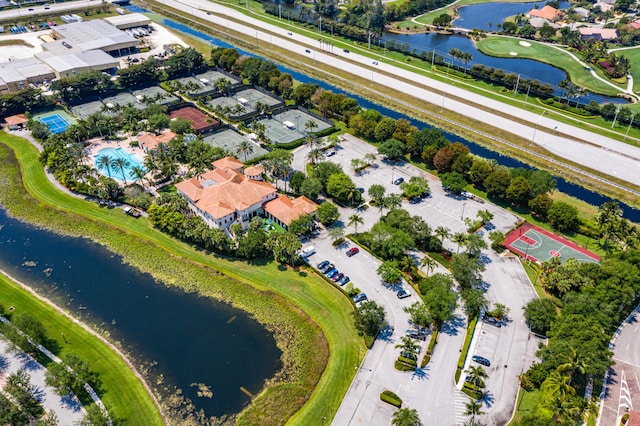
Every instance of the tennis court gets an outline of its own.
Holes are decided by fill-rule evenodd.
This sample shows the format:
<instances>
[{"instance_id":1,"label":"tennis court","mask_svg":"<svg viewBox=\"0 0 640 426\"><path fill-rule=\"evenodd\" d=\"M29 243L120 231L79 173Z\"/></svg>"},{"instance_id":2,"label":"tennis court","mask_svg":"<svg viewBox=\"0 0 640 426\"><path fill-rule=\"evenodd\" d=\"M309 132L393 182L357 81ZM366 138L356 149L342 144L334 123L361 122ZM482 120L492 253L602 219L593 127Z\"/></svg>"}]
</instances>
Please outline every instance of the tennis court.
<instances>
[{"instance_id":1,"label":"tennis court","mask_svg":"<svg viewBox=\"0 0 640 426\"><path fill-rule=\"evenodd\" d=\"M246 159L244 153L240 153L238 150L239 146L248 139L230 128L207 136L203 138L204 142L213 147L218 147L223 149L234 156L238 156L239 159L244 162L266 155L269 152L257 144L251 141L250 142L253 149L251 153L246 152Z\"/></svg>"},{"instance_id":2,"label":"tennis court","mask_svg":"<svg viewBox=\"0 0 640 426\"><path fill-rule=\"evenodd\" d=\"M581 262L598 262L600 257L594 254L572 242L533 225L526 223L521 226L506 236L505 240L505 244L509 249L525 258L538 262L542 262L554 257L559 257L563 262L569 258L573 258Z\"/></svg>"},{"instance_id":3,"label":"tennis court","mask_svg":"<svg viewBox=\"0 0 640 426\"><path fill-rule=\"evenodd\" d=\"M227 106L230 110L228 116L232 118L240 116L243 116L254 113L256 110L247 104L242 104L234 98L228 97L218 97L211 100L207 103L216 113L219 109L221 114ZM238 113L233 112L238 105L242 106L245 110Z\"/></svg>"},{"instance_id":4,"label":"tennis court","mask_svg":"<svg viewBox=\"0 0 640 426\"><path fill-rule=\"evenodd\" d=\"M72 124L76 124L76 120L71 117L64 111L60 110L54 111L36 115L34 118L46 125L51 133L56 134L62 133L68 129Z\"/></svg>"},{"instance_id":5,"label":"tennis court","mask_svg":"<svg viewBox=\"0 0 640 426\"><path fill-rule=\"evenodd\" d=\"M167 92L159 86L152 86L147 88L133 91L132 93L139 102L146 105L155 104L164 105L168 105L178 100L177 97Z\"/></svg>"},{"instance_id":6,"label":"tennis court","mask_svg":"<svg viewBox=\"0 0 640 426\"><path fill-rule=\"evenodd\" d=\"M102 101L104 105L111 109L115 109L117 114L120 114L123 108L130 106L140 110L147 108L137 100L135 96L127 92L120 92L113 96L105 98Z\"/></svg>"},{"instance_id":7,"label":"tennis court","mask_svg":"<svg viewBox=\"0 0 640 426\"><path fill-rule=\"evenodd\" d=\"M229 81L233 85L238 83L241 81L237 77L228 75L217 71L211 70L201 74L197 74L195 77L203 84L208 85L215 87L215 83L220 79L225 79Z\"/></svg>"},{"instance_id":8,"label":"tennis court","mask_svg":"<svg viewBox=\"0 0 640 426\"><path fill-rule=\"evenodd\" d=\"M268 105L271 109L271 107L283 105L283 102L276 98L267 94L261 92L257 90L251 88L250 89L246 89L236 92L234 96L237 100L246 106L247 105L255 109L256 104L259 102Z\"/></svg>"},{"instance_id":9,"label":"tennis court","mask_svg":"<svg viewBox=\"0 0 640 426\"><path fill-rule=\"evenodd\" d=\"M288 122L294 124L296 129L304 135L307 123L311 121L315 123L317 127L313 128L313 132L320 132L329 128L332 127L332 123L328 123L301 110L297 109L290 109L275 115L272 117L281 123Z\"/></svg>"},{"instance_id":10,"label":"tennis court","mask_svg":"<svg viewBox=\"0 0 640 426\"><path fill-rule=\"evenodd\" d=\"M267 139L276 144L284 144L292 142L302 138L305 134L288 128L281 123L273 119L262 119L257 122L265 126L265 131L264 133Z\"/></svg>"},{"instance_id":11,"label":"tennis court","mask_svg":"<svg viewBox=\"0 0 640 426\"><path fill-rule=\"evenodd\" d=\"M80 119L85 120L92 115L99 113L105 113L103 114L114 115L111 113L103 112L104 104L98 101L87 102L89 103L80 104L76 105L70 108L73 114Z\"/></svg>"}]
</instances>

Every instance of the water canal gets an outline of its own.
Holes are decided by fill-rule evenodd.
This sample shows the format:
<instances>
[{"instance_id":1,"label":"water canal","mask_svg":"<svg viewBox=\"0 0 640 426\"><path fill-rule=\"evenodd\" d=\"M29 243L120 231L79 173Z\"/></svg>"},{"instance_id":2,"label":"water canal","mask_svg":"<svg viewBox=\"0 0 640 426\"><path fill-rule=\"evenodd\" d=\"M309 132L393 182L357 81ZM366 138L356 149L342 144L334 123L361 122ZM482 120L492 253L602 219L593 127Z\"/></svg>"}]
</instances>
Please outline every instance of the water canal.
<instances>
[{"instance_id":1,"label":"water canal","mask_svg":"<svg viewBox=\"0 0 640 426\"><path fill-rule=\"evenodd\" d=\"M356 100L363 108L379 110L383 115L396 119L403 118L408 120L420 129L426 127L431 127L429 124L419 121L388 108L374 103L362 97L322 81L293 70L281 65L277 67L283 72L290 73L295 80L305 83L314 83L327 90L331 90L335 93L343 93ZM445 132L446 137L451 141L463 143L469 147L471 153L485 158L494 160L503 165L510 167L520 167L531 168L528 165L516 159L488 149L482 146L451 133ZM599 206L612 199L560 178L556 176L558 190L593 205ZM185 25L165 18L161 24L178 31L203 40L215 46L234 48L243 55L259 56L243 50L224 41L193 29ZM623 203L620 203L625 218L640 224L640 211ZM129 6L136 11L143 12L147 11L134 6Z\"/></svg>"},{"instance_id":2,"label":"water canal","mask_svg":"<svg viewBox=\"0 0 640 426\"><path fill-rule=\"evenodd\" d=\"M156 282L151 276L123 263L122 259L98 244L86 239L67 237L36 228L7 216L6 211L0 207L0 268L83 320L109 332L113 341L121 341L125 351L133 355L136 364L152 365L150 384L162 376L168 387L181 389L186 397L192 400L197 410L202 409L208 417L239 413L250 400L239 388L243 387L255 395L262 389L265 380L272 377L281 367L280 352L272 335L244 312L223 303ZM196 396L199 388L193 384L204 384L214 393L212 398Z\"/></svg>"}]
</instances>

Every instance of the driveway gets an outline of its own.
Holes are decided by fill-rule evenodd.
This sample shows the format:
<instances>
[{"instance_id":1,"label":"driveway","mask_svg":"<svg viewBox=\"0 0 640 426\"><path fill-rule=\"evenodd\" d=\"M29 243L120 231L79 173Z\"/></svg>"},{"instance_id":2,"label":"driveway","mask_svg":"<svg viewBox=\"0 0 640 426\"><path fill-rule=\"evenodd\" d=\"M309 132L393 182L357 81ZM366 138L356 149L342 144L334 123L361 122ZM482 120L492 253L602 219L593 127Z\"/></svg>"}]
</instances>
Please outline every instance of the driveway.
<instances>
[{"instance_id":1,"label":"driveway","mask_svg":"<svg viewBox=\"0 0 640 426\"><path fill-rule=\"evenodd\" d=\"M613 359L614 363L607 375L605 384L601 398L602 402L597 425L607 425L618 424L621 416L631 410L640 411L640 340L638 336L640 329L640 305L629 316L616 332L610 346L614 353Z\"/></svg>"},{"instance_id":2,"label":"driveway","mask_svg":"<svg viewBox=\"0 0 640 426\"><path fill-rule=\"evenodd\" d=\"M62 397L55 394L54 389L45 384L45 373L46 369L27 354L19 350L12 350L10 345L0 334L0 389L4 388L8 376L20 370L23 370L28 373L32 385L36 386L38 398L42 406L49 412L54 412L58 419L60 425L71 425L81 420L85 413L84 409L78 400L73 395Z\"/></svg>"}]
</instances>

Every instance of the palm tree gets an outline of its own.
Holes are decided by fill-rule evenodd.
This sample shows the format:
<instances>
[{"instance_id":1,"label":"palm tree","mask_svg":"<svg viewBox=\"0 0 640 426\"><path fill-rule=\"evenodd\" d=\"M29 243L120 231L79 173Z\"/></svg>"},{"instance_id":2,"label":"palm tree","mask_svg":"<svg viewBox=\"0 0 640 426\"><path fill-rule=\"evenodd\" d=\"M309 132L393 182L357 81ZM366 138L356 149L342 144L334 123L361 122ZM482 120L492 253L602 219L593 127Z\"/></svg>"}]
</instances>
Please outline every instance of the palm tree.
<instances>
[{"instance_id":1,"label":"palm tree","mask_svg":"<svg viewBox=\"0 0 640 426\"><path fill-rule=\"evenodd\" d=\"M470 399L468 403L465 404L466 411L465 411L464 415L469 415L473 420L477 416L484 414L485 413L481 411L482 406L481 402Z\"/></svg>"},{"instance_id":2,"label":"palm tree","mask_svg":"<svg viewBox=\"0 0 640 426\"><path fill-rule=\"evenodd\" d=\"M464 244L467 240L467 235L464 233L454 233L452 237L452 242L453 242L457 244L457 253L455 254L459 254L459 250L461 245L465 245Z\"/></svg>"},{"instance_id":3,"label":"palm tree","mask_svg":"<svg viewBox=\"0 0 640 426\"><path fill-rule=\"evenodd\" d=\"M479 383L482 383L482 380L488 377L486 372L482 366L470 366L465 372L468 376L471 383L475 385L480 387Z\"/></svg>"},{"instance_id":4,"label":"palm tree","mask_svg":"<svg viewBox=\"0 0 640 426\"><path fill-rule=\"evenodd\" d=\"M437 264L435 260L428 256L425 256L420 259L420 265L421 267L426 269L427 271L427 275L428 277L432 271L436 268Z\"/></svg>"},{"instance_id":5,"label":"palm tree","mask_svg":"<svg viewBox=\"0 0 640 426\"><path fill-rule=\"evenodd\" d=\"M364 159L368 164L373 165L375 162L377 158L375 154L373 153L368 153L364 155Z\"/></svg>"},{"instance_id":6,"label":"palm tree","mask_svg":"<svg viewBox=\"0 0 640 426\"><path fill-rule=\"evenodd\" d=\"M112 162L112 158L107 155L103 155L99 157L98 156L97 166L99 170L106 170L108 174L109 179L110 177L110 169Z\"/></svg>"},{"instance_id":7,"label":"palm tree","mask_svg":"<svg viewBox=\"0 0 640 426\"><path fill-rule=\"evenodd\" d=\"M120 170L120 171L122 175L125 186L127 185L126 175L124 171L124 169L129 167L130 165L129 161L123 158L116 158L112 161L111 166L111 168L115 171Z\"/></svg>"},{"instance_id":8,"label":"palm tree","mask_svg":"<svg viewBox=\"0 0 640 426\"><path fill-rule=\"evenodd\" d=\"M349 217L348 225L350 226L354 226L355 230L355 233L358 234L358 226L364 224L364 220L361 216L357 214L354 214Z\"/></svg>"},{"instance_id":9,"label":"palm tree","mask_svg":"<svg viewBox=\"0 0 640 426\"><path fill-rule=\"evenodd\" d=\"M317 127L318 129L318 125L314 120L310 120L305 123L305 130L308 134L313 132Z\"/></svg>"},{"instance_id":10,"label":"palm tree","mask_svg":"<svg viewBox=\"0 0 640 426\"><path fill-rule=\"evenodd\" d=\"M142 167L136 166L131 169L131 173L135 176L137 182L139 180L141 183L144 178L146 173L146 172Z\"/></svg>"},{"instance_id":11,"label":"palm tree","mask_svg":"<svg viewBox=\"0 0 640 426\"><path fill-rule=\"evenodd\" d=\"M390 194L385 198L385 202L384 203L390 210L394 210L399 208L401 206L402 202L402 198L400 194Z\"/></svg>"},{"instance_id":12,"label":"palm tree","mask_svg":"<svg viewBox=\"0 0 640 426\"><path fill-rule=\"evenodd\" d=\"M568 375L564 375L557 371L552 371L542 385L544 391L548 391L550 396L554 398L558 398L562 402L568 395L572 395L576 393L576 390L570 384L571 379Z\"/></svg>"},{"instance_id":13,"label":"palm tree","mask_svg":"<svg viewBox=\"0 0 640 426\"><path fill-rule=\"evenodd\" d=\"M419 345L410 337L406 335L402 337L401 343L395 345L394 347L401 349L402 353L405 358L413 359L418 353Z\"/></svg>"},{"instance_id":14,"label":"palm tree","mask_svg":"<svg viewBox=\"0 0 640 426\"><path fill-rule=\"evenodd\" d=\"M314 165L322 159L323 155L322 151L317 148L313 148L315 149L311 149L307 155L307 158L312 165Z\"/></svg>"},{"instance_id":15,"label":"palm tree","mask_svg":"<svg viewBox=\"0 0 640 426\"><path fill-rule=\"evenodd\" d=\"M449 237L450 235L450 230L447 228L443 226L439 226L434 230L434 234L439 237L441 238L441 242L444 243L444 239Z\"/></svg>"},{"instance_id":16,"label":"palm tree","mask_svg":"<svg viewBox=\"0 0 640 426\"><path fill-rule=\"evenodd\" d=\"M243 140L239 145L236 152L238 154L243 154L245 163L246 163L247 159L247 155L253 154L254 150L254 144L247 140Z\"/></svg>"},{"instance_id":17,"label":"palm tree","mask_svg":"<svg viewBox=\"0 0 640 426\"><path fill-rule=\"evenodd\" d=\"M574 348L570 348L570 353L562 357L567 361L557 367L557 371L562 374L569 371L569 385L573 381L573 377L575 372L577 371L581 374L585 374L586 369L588 365L585 361L581 354L577 352Z\"/></svg>"}]
</instances>

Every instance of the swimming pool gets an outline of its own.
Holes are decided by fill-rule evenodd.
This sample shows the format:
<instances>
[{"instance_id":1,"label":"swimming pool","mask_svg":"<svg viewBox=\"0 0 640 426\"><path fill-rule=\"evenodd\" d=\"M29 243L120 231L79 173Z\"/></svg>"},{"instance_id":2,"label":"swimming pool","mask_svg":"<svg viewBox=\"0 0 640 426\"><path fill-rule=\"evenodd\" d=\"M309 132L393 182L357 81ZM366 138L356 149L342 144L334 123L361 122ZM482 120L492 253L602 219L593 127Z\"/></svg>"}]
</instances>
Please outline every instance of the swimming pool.
<instances>
[{"instance_id":1,"label":"swimming pool","mask_svg":"<svg viewBox=\"0 0 640 426\"><path fill-rule=\"evenodd\" d=\"M134 168L139 167L146 171L146 170L142 165L143 161L135 155L128 152L122 148L102 148L94 157L94 164L97 170L104 175L121 181L126 181L128 182L137 180L137 176L133 172ZM101 157L106 157L110 159L109 162L110 166L108 168L102 164ZM122 169L113 163L118 159L122 159L124 162Z\"/></svg>"}]
</instances>

